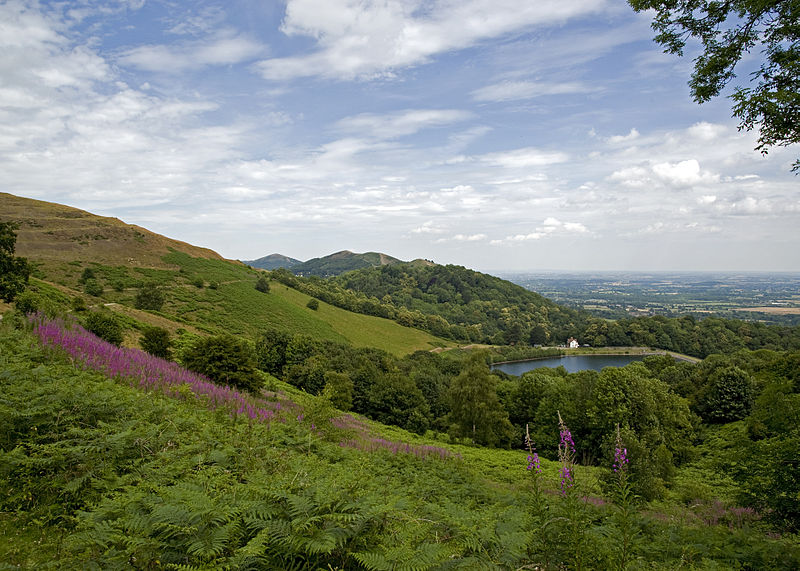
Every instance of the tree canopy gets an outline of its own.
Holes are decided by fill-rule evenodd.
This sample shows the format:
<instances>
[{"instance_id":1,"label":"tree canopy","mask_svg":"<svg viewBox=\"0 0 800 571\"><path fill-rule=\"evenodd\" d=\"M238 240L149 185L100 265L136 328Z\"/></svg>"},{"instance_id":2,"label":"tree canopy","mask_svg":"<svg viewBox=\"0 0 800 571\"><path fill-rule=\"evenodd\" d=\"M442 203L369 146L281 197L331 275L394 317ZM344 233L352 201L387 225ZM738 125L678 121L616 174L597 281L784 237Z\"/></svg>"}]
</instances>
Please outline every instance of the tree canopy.
<instances>
[{"instance_id":1,"label":"tree canopy","mask_svg":"<svg viewBox=\"0 0 800 571\"><path fill-rule=\"evenodd\" d=\"M15 297L25 289L31 270L30 266L25 258L14 256L16 241L16 225L12 222L0 222L0 299L9 302L13 301Z\"/></svg>"},{"instance_id":2,"label":"tree canopy","mask_svg":"<svg viewBox=\"0 0 800 571\"><path fill-rule=\"evenodd\" d=\"M702 43L703 53L694 59L694 71L689 83L694 100L701 104L719 95L723 88L736 76L735 69L744 56L755 48L760 48L762 56L760 68L751 73L753 87L736 87L733 96L733 116L740 120L739 130L759 129L758 150L765 154L774 146L786 146L800 142L800 3L796 0L738 0L721 2L716 0L627 0L636 12L651 9L656 11L652 26L657 33L654 39L669 53L682 55L688 40L695 39ZM800 172L800 159L793 164L793 171Z\"/></svg>"}]
</instances>

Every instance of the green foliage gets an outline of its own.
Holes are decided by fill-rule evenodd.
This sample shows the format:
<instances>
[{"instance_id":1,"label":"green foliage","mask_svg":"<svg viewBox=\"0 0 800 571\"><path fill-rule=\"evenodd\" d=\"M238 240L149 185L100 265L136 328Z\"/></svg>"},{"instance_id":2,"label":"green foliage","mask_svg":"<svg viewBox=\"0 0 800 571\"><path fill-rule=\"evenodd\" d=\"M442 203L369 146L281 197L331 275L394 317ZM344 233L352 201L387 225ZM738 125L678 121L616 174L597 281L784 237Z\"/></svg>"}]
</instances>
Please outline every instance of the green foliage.
<instances>
[{"instance_id":1,"label":"green foliage","mask_svg":"<svg viewBox=\"0 0 800 571\"><path fill-rule=\"evenodd\" d=\"M732 113L741 120L739 129L750 130L758 125L760 131L757 149L765 153L774 145L786 146L800 142L800 123L797 110L800 105L800 52L797 42L800 31L800 8L795 1L785 0L765 3L757 0L740 0L736 2L673 0L628 0L636 11L655 9L656 13L652 26L659 34L654 38L670 53L681 55L688 39L696 39L702 43L703 53L694 60L695 68L689 83L695 101L701 103L717 96L736 75L735 68L756 46L761 47L761 67L751 75L755 88L738 87L732 97L735 102ZM799 159L792 170L800 169Z\"/></svg>"},{"instance_id":2,"label":"green foliage","mask_svg":"<svg viewBox=\"0 0 800 571\"><path fill-rule=\"evenodd\" d=\"M749 413L752 407L755 389L753 381L748 374L740 368L735 366L731 366L723 369L717 369L709 378L707 391L701 404L701 413L705 421L716 423L724 423L744 419Z\"/></svg>"},{"instance_id":3,"label":"green foliage","mask_svg":"<svg viewBox=\"0 0 800 571\"><path fill-rule=\"evenodd\" d=\"M0 325L0 526L0 560L12 567L124 569L137 568L276 569L483 569L566 568L575 560L575 545L569 542L568 514L557 494L542 494L544 520L534 529L527 509L533 499L524 482L524 452L460 447L464 460L440 461L387 452L366 453L339 446L340 433L325 425L330 405L308 402L306 411L318 427L311 431L308 421L263 424L234 419L222 411L212 412L194 400L176 399L119 385L99 375L80 370L31 344L25 332ZM630 516L631 534L637 534L631 567L791 569L800 565L800 550L792 537L767 539L750 519L738 525L733 509L720 524L695 522L691 509L658 505ZM581 561L586 568L612 568L619 529L614 510L582 501ZM577 467L592 501L599 500L591 484L602 470ZM555 487L557 465L543 459L543 485L548 492ZM386 438L411 437L406 433L370 425ZM331 364L338 361L334 347L328 350ZM787 384L781 395L795 395Z\"/></svg>"},{"instance_id":4,"label":"green foliage","mask_svg":"<svg viewBox=\"0 0 800 571\"><path fill-rule=\"evenodd\" d=\"M28 282L32 269L26 259L14 255L17 236L15 232L17 225L11 222L0 222L0 301L13 302L16 296L23 292Z\"/></svg>"},{"instance_id":5,"label":"green foliage","mask_svg":"<svg viewBox=\"0 0 800 571\"><path fill-rule=\"evenodd\" d=\"M483 355L479 353L470 358L463 370L451 383L449 393L451 408L448 418L451 424L451 432L454 436L470 438L478 444L494 446L507 446L511 440L513 429L508 419L508 415L499 402L496 392L497 378L490 374Z\"/></svg>"},{"instance_id":6,"label":"green foliage","mask_svg":"<svg viewBox=\"0 0 800 571\"><path fill-rule=\"evenodd\" d=\"M270 289L269 281L265 276L261 275L256 282L255 287L256 290L263 293L269 293Z\"/></svg>"},{"instance_id":7,"label":"green foliage","mask_svg":"<svg viewBox=\"0 0 800 571\"><path fill-rule=\"evenodd\" d=\"M92 268L86 267L83 271L79 279L79 283L83 284L90 280L96 280L96 274Z\"/></svg>"},{"instance_id":8,"label":"green foliage","mask_svg":"<svg viewBox=\"0 0 800 571\"><path fill-rule=\"evenodd\" d=\"M24 291L15 297L14 304L16 309L23 314L31 314L36 312L40 309L41 301L38 295L30 291Z\"/></svg>"},{"instance_id":9,"label":"green foliage","mask_svg":"<svg viewBox=\"0 0 800 571\"><path fill-rule=\"evenodd\" d=\"M71 302L71 307L73 311L78 312L85 312L88 308L84 298L80 296L75 296Z\"/></svg>"},{"instance_id":10,"label":"green foliage","mask_svg":"<svg viewBox=\"0 0 800 571\"><path fill-rule=\"evenodd\" d=\"M84 283L84 293L96 297L102 296L104 289L102 285L97 280L93 279L87 279Z\"/></svg>"},{"instance_id":11,"label":"green foliage","mask_svg":"<svg viewBox=\"0 0 800 571\"><path fill-rule=\"evenodd\" d=\"M142 286L137 293L134 300L134 306L138 309L160 311L164 305L165 299L165 295L162 289L155 283L149 283Z\"/></svg>"},{"instance_id":12,"label":"green foliage","mask_svg":"<svg viewBox=\"0 0 800 571\"><path fill-rule=\"evenodd\" d=\"M350 378L346 373L338 373L334 371L326 371L324 375L324 380L325 384L324 391L325 395L337 409L344 411L348 411L352 408L354 384Z\"/></svg>"},{"instance_id":13,"label":"green foliage","mask_svg":"<svg viewBox=\"0 0 800 571\"><path fill-rule=\"evenodd\" d=\"M118 346L122 344L123 340L123 329L118 319L111 313L107 311L95 311L87 314L83 320L83 324L86 329L101 338Z\"/></svg>"},{"instance_id":14,"label":"green foliage","mask_svg":"<svg viewBox=\"0 0 800 571\"><path fill-rule=\"evenodd\" d=\"M311 298L305 306L312 310L316 312L319 308L319 302L316 298Z\"/></svg>"},{"instance_id":15,"label":"green foliage","mask_svg":"<svg viewBox=\"0 0 800 571\"><path fill-rule=\"evenodd\" d=\"M258 391L264 385L255 368L255 361L251 347L245 342L231 335L219 335L198 340L194 345L182 354L183 365L196 372L205 375L218 384L227 385L252 392Z\"/></svg>"},{"instance_id":16,"label":"green foliage","mask_svg":"<svg viewBox=\"0 0 800 571\"><path fill-rule=\"evenodd\" d=\"M294 278L298 285L324 301L350 309L389 317L406 326L425 329L448 338L487 342L515 343L528 340L535 328L537 340L542 334L550 339L564 339L584 328L588 315L555 304L537 294L502 279L458 266L424 265L412 263L397 263L349 272L331 280L309 284Z\"/></svg>"},{"instance_id":17,"label":"green foliage","mask_svg":"<svg viewBox=\"0 0 800 571\"><path fill-rule=\"evenodd\" d=\"M142 337L140 341L140 345L143 350L152 355L165 359L171 359L171 342L169 332L165 329L157 327L146 327L143 331Z\"/></svg>"}]
</instances>

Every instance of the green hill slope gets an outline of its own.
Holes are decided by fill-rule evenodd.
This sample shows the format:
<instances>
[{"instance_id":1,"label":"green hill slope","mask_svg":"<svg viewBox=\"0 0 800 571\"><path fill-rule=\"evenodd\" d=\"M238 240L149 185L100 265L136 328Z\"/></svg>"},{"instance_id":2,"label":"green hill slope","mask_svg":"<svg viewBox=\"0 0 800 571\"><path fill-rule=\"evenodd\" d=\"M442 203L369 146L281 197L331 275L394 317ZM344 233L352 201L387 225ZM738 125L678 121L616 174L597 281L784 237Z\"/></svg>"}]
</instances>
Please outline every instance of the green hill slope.
<instances>
[{"instance_id":1,"label":"green hill slope","mask_svg":"<svg viewBox=\"0 0 800 571\"><path fill-rule=\"evenodd\" d=\"M126 316L130 325L156 325L174 332L180 329L210 334L227 333L252 337L267 328L310 335L314 339L337 341L359 347L376 347L397 355L444 346L449 343L425 332L402 326L390 320L354 313L322 303L316 312L306 306L311 297L275 282L269 293L258 292L254 286L261 273L235 261L226 260L214 252L160 236L144 229L61 205L0 194L0 221L13 220L19 223L16 252L30 260L36 268L33 289L65 307L78 296L89 307L104 306ZM135 310L135 298L143 284L156 284L166 296L163 306L158 312ZM139 341L132 330L126 340L135 346ZM91 272L93 289L88 288L84 277Z\"/></svg>"},{"instance_id":2,"label":"green hill slope","mask_svg":"<svg viewBox=\"0 0 800 571\"><path fill-rule=\"evenodd\" d=\"M475 341L511 344L522 342L532 344L563 343L568 336L578 336L590 318L589 314L560 306L538 294L505 280L459 266L412 263L398 263L386 266L366 268L336 277L333 281L343 287L411 311L443 317L451 326L461 327L461 335Z\"/></svg>"},{"instance_id":3,"label":"green hill slope","mask_svg":"<svg viewBox=\"0 0 800 571\"><path fill-rule=\"evenodd\" d=\"M292 266L291 271L297 275L304 276L313 276L328 277L363 268L377 267L399 263L398 259L382 253L370 252L359 254L345 250L324 257L312 259L297 265Z\"/></svg>"}]
</instances>

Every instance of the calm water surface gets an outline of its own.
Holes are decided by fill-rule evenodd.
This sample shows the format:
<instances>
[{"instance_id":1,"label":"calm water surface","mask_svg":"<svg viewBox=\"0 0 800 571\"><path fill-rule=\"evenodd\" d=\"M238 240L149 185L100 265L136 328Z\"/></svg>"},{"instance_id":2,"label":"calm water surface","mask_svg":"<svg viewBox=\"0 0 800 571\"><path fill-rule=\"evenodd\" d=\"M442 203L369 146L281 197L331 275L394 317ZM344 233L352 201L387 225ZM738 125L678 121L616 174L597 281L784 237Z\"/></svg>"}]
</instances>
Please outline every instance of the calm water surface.
<instances>
[{"instance_id":1,"label":"calm water surface","mask_svg":"<svg viewBox=\"0 0 800 571\"><path fill-rule=\"evenodd\" d=\"M621 367L635 361L642 361L645 356L639 355L575 355L566 356L493 365L492 369L497 369L509 374L517 376L534 369L542 367L554 367L563 366L569 373L573 373L588 369L598 371L606 367Z\"/></svg>"}]
</instances>

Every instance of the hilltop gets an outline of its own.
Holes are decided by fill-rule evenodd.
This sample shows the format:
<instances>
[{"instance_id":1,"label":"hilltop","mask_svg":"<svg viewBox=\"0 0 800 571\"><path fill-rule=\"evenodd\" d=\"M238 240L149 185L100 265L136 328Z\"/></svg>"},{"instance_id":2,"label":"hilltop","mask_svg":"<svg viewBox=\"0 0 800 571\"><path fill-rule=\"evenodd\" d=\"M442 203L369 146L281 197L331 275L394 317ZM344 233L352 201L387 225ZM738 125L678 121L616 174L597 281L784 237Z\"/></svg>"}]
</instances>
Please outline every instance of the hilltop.
<instances>
[{"instance_id":1,"label":"hilltop","mask_svg":"<svg viewBox=\"0 0 800 571\"><path fill-rule=\"evenodd\" d=\"M312 259L292 267L292 272L300 276L310 276L329 277L355 270L371 267L379 267L398 263L402 261L383 253L373 252L355 253L348 250L344 250L324 257Z\"/></svg>"},{"instance_id":2,"label":"hilltop","mask_svg":"<svg viewBox=\"0 0 800 571\"><path fill-rule=\"evenodd\" d=\"M243 260L242 262L252 267L267 270L272 270L282 268L291 268L303 263L301 260L289 257L278 253L274 253L255 260Z\"/></svg>"},{"instance_id":3,"label":"hilltop","mask_svg":"<svg viewBox=\"0 0 800 571\"><path fill-rule=\"evenodd\" d=\"M79 209L55 203L20 197L6 193L0 193L0 221L12 220L19 223L17 246L17 254L46 265L67 261L80 261L148 268L175 268L163 260L163 256L173 251L180 252L196 258L223 260L222 256L212 250L196 246L160 235L138 226L126 223L116 218L99 216Z\"/></svg>"}]
</instances>

